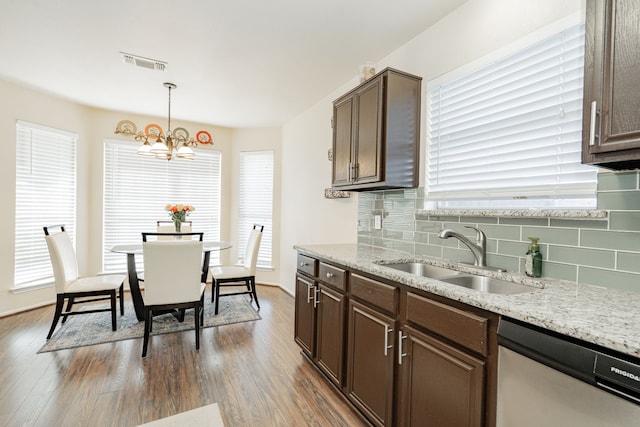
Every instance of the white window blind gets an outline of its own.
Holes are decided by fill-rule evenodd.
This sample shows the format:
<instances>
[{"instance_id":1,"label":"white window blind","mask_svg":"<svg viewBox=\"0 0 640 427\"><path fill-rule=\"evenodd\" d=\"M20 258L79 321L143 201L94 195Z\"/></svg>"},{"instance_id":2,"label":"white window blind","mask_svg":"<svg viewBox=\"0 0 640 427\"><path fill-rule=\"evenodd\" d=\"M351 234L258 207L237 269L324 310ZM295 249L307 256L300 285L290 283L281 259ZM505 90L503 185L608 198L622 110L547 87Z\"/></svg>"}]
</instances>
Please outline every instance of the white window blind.
<instances>
[{"instance_id":1,"label":"white window blind","mask_svg":"<svg viewBox=\"0 0 640 427\"><path fill-rule=\"evenodd\" d=\"M44 237L43 226L63 224L73 240L76 224L76 147L78 136L75 134L30 123L18 121L16 125L16 184L15 229L15 274L14 284L16 288L52 282L53 276L49 254Z\"/></svg>"},{"instance_id":2,"label":"white window blind","mask_svg":"<svg viewBox=\"0 0 640 427\"><path fill-rule=\"evenodd\" d=\"M152 157L141 156L136 154L139 144L112 140L104 140L104 154L103 271L109 272L126 270L126 258L123 254L110 252L110 248L116 244L141 243L141 231L156 231L157 220L171 220L164 208L168 204L180 203L193 205L195 209L186 219L193 222L193 231L204 232L205 240L215 241L220 240L221 152L213 150L198 149L194 160L175 159L170 161L162 161ZM211 264L219 263L219 255L217 251L211 251ZM142 269L142 257L137 257L138 268Z\"/></svg>"},{"instance_id":3,"label":"white window blind","mask_svg":"<svg viewBox=\"0 0 640 427\"><path fill-rule=\"evenodd\" d=\"M272 268L272 223L273 199L274 155L273 151L240 152L239 217L238 228L238 255L241 261L243 259L249 234L254 224L264 225L263 233L257 262L258 266Z\"/></svg>"},{"instance_id":4,"label":"white window blind","mask_svg":"<svg viewBox=\"0 0 640 427\"><path fill-rule=\"evenodd\" d=\"M427 201L438 201L437 207L515 207L595 207L596 168L581 164L581 147L584 47L584 24L579 24L484 67L429 90L429 117L428 124L429 144L427 166Z\"/></svg>"}]
</instances>

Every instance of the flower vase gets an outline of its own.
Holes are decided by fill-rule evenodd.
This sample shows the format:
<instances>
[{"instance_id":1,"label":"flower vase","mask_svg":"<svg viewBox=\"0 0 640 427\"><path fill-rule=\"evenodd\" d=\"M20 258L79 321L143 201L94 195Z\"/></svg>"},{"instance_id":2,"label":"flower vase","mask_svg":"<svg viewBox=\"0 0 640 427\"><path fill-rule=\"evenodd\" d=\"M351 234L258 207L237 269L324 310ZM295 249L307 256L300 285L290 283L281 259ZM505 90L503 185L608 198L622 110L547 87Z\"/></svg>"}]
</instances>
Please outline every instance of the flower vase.
<instances>
[{"instance_id":1,"label":"flower vase","mask_svg":"<svg viewBox=\"0 0 640 427\"><path fill-rule=\"evenodd\" d=\"M175 232L177 233L181 233L181 228L182 222L178 220L175 220L174 222ZM176 236L176 239L180 240L181 238L181 236Z\"/></svg>"}]
</instances>

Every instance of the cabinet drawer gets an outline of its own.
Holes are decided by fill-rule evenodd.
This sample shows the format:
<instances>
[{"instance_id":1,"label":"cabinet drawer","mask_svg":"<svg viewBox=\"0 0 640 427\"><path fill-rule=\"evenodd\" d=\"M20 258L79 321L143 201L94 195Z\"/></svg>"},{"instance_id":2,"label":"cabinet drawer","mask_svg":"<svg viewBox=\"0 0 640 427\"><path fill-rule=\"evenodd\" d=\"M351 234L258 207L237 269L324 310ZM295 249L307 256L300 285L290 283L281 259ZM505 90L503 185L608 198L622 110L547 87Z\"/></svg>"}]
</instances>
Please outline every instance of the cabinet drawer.
<instances>
[{"instance_id":1,"label":"cabinet drawer","mask_svg":"<svg viewBox=\"0 0 640 427\"><path fill-rule=\"evenodd\" d=\"M317 260L311 257L301 254L297 254L297 269L302 272L310 276L315 277L316 273L317 264Z\"/></svg>"},{"instance_id":2,"label":"cabinet drawer","mask_svg":"<svg viewBox=\"0 0 640 427\"><path fill-rule=\"evenodd\" d=\"M398 288L355 274L351 274L350 285L351 296L374 305L393 314L397 313L398 299Z\"/></svg>"},{"instance_id":3,"label":"cabinet drawer","mask_svg":"<svg viewBox=\"0 0 640 427\"><path fill-rule=\"evenodd\" d=\"M420 296L412 293L407 293L407 322L434 332L459 344L475 352L487 356L488 319Z\"/></svg>"},{"instance_id":4,"label":"cabinet drawer","mask_svg":"<svg viewBox=\"0 0 640 427\"><path fill-rule=\"evenodd\" d=\"M343 292L345 291L346 277L346 271L328 264L320 262L319 267L319 274L318 276L319 280L333 287L334 288Z\"/></svg>"}]
</instances>

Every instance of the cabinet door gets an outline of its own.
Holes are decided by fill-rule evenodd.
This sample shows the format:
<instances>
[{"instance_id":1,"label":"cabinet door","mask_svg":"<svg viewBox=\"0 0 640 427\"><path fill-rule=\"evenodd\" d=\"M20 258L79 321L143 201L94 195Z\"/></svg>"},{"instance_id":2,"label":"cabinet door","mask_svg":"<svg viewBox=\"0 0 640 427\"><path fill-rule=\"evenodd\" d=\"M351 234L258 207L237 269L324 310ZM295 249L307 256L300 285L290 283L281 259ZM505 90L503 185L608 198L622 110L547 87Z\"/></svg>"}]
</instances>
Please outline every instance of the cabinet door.
<instances>
[{"instance_id":1,"label":"cabinet door","mask_svg":"<svg viewBox=\"0 0 640 427\"><path fill-rule=\"evenodd\" d=\"M403 357L399 357L400 374L398 408L399 426L427 426L442 427L481 426L483 422L484 382L484 362L473 357L430 336L408 327L404 327L401 332L402 336L398 345Z\"/></svg>"},{"instance_id":2,"label":"cabinet door","mask_svg":"<svg viewBox=\"0 0 640 427\"><path fill-rule=\"evenodd\" d=\"M587 5L583 123L583 162L607 165L607 163L624 162L634 162L621 167L611 166L616 169L622 169L640 166L640 80L640 51L637 46L640 33L638 22L640 10L640 0L588 0Z\"/></svg>"},{"instance_id":3,"label":"cabinet door","mask_svg":"<svg viewBox=\"0 0 640 427\"><path fill-rule=\"evenodd\" d=\"M394 320L355 301L349 300L349 309L347 364L347 382L346 393L351 402L360 409L375 426L387 426L392 425L392 412L394 357L394 351L395 335L393 330Z\"/></svg>"},{"instance_id":4,"label":"cabinet door","mask_svg":"<svg viewBox=\"0 0 640 427\"><path fill-rule=\"evenodd\" d=\"M316 325L317 323L316 338L316 360L319 366L337 386L342 386L343 380L343 364L344 313L345 307L344 296L322 284L319 284Z\"/></svg>"},{"instance_id":5,"label":"cabinet door","mask_svg":"<svg viewBox=\"0 0 640 427\"><path fill-rule=\"evenodd\" d=\"M342 186L351 184L351 175L353 128L353 115L354 101L352 96L339 101L334 104L333 127L333 151L332 174L332 182L333 186Z\"/></svg>"},{"instance_id":6,"label":"cabinet door","mask_svg":"<svg viewBox=\"0 0 640 427\"><path fill-rule=\"evenodd\" d=\"M295 333L295 340L310 357L314 356L315 346L315 337L314 333L315 325L315 310L314 305L316 288L312 280L300 274L296 274L295 313L295 323L294 327Z\"/></svg>"},{"instance_id":7,"label":"cabinet door","mask_svg":"<svg viewBox=\"0 0 640 427\"><path fill-rule=\"evenodd\" d=\"M377 182L383 180L382 144L383 94L383 80L382 75L363 87L356 92L356 131L354 148L355 152L355 177L354 182L359 183Z\"/></svg>"}]
</instances>

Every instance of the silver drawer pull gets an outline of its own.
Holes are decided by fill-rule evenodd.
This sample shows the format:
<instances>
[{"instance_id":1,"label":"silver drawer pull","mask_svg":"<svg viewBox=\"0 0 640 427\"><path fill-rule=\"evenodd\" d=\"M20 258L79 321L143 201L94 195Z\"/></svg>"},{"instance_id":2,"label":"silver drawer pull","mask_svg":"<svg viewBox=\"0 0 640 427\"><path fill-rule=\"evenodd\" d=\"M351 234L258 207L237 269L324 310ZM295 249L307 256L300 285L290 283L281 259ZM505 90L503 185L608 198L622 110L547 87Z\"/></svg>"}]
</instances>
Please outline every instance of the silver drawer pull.
<instances>
[{"instance_id":1,"label":"silver drawer pull","mask_svg":"<svg viewBox=\"0 0 640 427\"><path fill-rule=\"evenodd\" d=\"M300 262L300 267L304 267L309 265L309 263L304 262Z\"/></svg>"},{"instance_id":2,"label":"silver drawer pull","mask_svg":"<svg viewBox=\"0 0 640 427\"><path fill-rule=\"evenodd\" d=\"M308 285L307 286L307 303L310 304L315 295L315 292L313 296L311 293L311 291L314 287L315 286L310 284ZM315 302L314 305L315 307Z\"/></svg>"},{"instance_id":3,"label":"silver drawer pull","mask_svg":"<svg viewBox=\"0 0 640 427\"><path fill-rule=\"evenodd\" d=\"M403 357L407 356L407 353L404 353L402 344L403 340L407 338L407 336L406 335L402 336L402 330L398 330L398 364L401 365Z\"/></svg>"},{"instance_id":4,"label":"silver drawer pull","mask_svg":"<svg viewBox=\"0 0 640 427\"><path fill-rule=\"evenodd\" d=\"M388 325L384 325L385 329L384 348L384 356L388 356L388 350L393 348L393 345L389 345L389 333L392 333L393 331Z\"/></svg>"},{"instance_id":5,"label":"silver drawer pull","mask_svg":"<svg viewBox=\"0 0 640 427\"><path fill-rule=\"evenodd\" d=\"M319 303L320 289L316 287L314 290L313 300L314 300L313 304L313 308L317 308L317 307Z\"/></svg>"},{"instance_id":6,"label":"silver drawer pull","mask_svg":"<svg viewBox=\"0 0 640 427\"><path fill-rule=\"evenodd\" d=\"M327 279L331 279L332 278L336 276L332 273L326 273L326 275Z\"/></svg>"}]
</instances>

